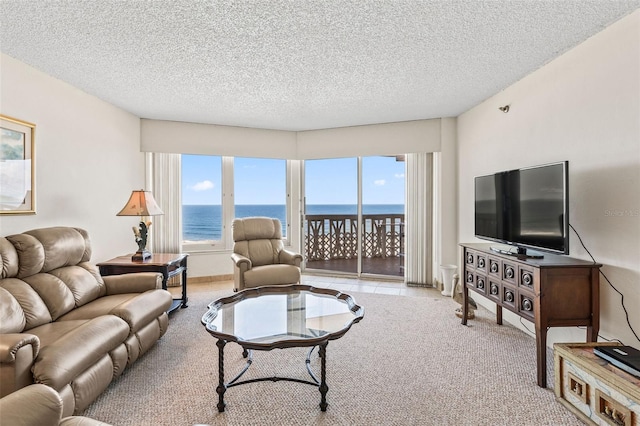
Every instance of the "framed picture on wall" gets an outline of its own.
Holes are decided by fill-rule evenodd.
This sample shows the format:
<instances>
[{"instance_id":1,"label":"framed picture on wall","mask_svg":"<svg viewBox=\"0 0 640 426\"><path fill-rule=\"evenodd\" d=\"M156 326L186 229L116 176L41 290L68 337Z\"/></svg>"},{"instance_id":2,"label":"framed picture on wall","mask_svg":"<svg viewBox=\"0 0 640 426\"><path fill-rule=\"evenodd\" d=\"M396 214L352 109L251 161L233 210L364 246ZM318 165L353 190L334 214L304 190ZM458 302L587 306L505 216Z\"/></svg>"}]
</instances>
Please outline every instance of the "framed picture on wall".
<instances>
[{"instance_id":1,"label":"framed picture on wall","mask_svg":"<svg viewBox=\"0 0 640 426\"><path fill-rule=\"evenodd\" d=\"M0 114L0 214L35 214L35 165L34 161L35 125L21 120L6 116Z\"/></svg>"}]
</instances>

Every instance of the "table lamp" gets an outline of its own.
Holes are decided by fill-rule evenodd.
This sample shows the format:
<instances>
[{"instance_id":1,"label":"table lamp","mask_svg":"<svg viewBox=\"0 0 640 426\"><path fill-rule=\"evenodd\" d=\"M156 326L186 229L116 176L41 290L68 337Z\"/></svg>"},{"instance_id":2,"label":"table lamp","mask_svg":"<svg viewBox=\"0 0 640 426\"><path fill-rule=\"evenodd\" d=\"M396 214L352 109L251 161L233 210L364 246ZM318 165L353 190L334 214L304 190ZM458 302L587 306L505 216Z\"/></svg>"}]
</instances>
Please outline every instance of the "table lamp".
<instances>
[{"instance_id":1,"label":"table lamp","mask_svg":"<svg viewBox=\"0 0 640 426\"><path fill-rule=\"evenodd\" d=\"M138 251L132 257L132 261L144 261L152 257L151 252L146 248L149 228L151 225L151 221L145 221L144 217L164 214L156 202L151 192L142 190L134 190L124 208L116 216L141 216L139 228L133 227L135 240L138 245Z\"/></svg>"}]
</instances>

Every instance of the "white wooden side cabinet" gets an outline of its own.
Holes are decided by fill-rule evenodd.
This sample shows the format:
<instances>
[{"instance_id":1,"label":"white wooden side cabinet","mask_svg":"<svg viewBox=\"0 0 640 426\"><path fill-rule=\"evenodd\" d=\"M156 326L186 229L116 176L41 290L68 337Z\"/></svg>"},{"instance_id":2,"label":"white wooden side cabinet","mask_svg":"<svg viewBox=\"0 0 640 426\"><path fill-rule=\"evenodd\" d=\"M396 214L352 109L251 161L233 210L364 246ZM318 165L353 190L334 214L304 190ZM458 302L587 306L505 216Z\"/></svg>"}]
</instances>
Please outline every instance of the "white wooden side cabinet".
<instances>
[{"instance_id":1,"label":"white wooden side cabinet","mask_svg":"<svg viewBox=\"0 0 640 426\"><path fill-rule=\"evenodd\" d=\"M616 346L620 343L611 343L558 343L554 344L555 393L557 400L588 424L619 426L640 426L640 379L616 367L593 353L594 346Z\"/></svg>"}]
</instances>

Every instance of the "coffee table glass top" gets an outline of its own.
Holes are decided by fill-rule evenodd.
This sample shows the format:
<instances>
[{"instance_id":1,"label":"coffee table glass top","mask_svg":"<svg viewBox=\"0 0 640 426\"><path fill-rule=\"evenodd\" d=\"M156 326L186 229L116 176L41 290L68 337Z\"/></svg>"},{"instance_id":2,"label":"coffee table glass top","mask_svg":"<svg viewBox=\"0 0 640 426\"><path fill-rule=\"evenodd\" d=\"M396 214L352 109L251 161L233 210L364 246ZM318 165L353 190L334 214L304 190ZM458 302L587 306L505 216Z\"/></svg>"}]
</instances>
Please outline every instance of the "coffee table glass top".
<instances>
[{"instance_id":1,"label":"coffee table glass top","mask_svg":"<svg viewBox=\"0 0 640 426\"><path fill-rule=\"evenodd\" d=\"M297 346L313 346L323 341L337 339L347 332L353 323L359 322L363 317L364 309L356 304L352 297L336 290L320 288L302 285L260 287L244 290L232 296L217 300L209 305L207 313L201 319L208 332L220 339L237 342L247 349L267 349Z\"/></svg>"}]
</instances>

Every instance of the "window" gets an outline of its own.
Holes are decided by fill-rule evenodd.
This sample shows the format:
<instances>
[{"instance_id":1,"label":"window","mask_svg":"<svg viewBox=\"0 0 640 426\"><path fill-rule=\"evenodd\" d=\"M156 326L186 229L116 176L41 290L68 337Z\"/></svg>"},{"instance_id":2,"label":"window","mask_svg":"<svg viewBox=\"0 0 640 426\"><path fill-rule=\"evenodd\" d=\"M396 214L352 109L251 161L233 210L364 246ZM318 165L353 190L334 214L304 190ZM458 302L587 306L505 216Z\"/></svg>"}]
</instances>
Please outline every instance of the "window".
<instances>
[{"instance_id":1,"label":"window","mask_svg":"<svg viewBox=\"0 0 640 426\"><path fill-rule=\"evenodd\" d=\"M283 228L283 238L288 235L287 229L289 206L288 187L289 165L287 160L275 159L241 158L182 154L181 159L183 244L197 250L210 250L214 245L218 248L231 248L230 235L231 223L234 217L264 216L280 218Z\"/></svg>"},{"instance_id":2,"label":"window","mask_svg":"<svg viewBox=\"0 0 640 426\"><path fill-rule=\"evenodd\" d=\"M218 156L188 155L182 155L182 205L183 241L186 243L204 241L217 241L222 240L223 219L222 214L222 158Z\"/></svg>"},{"instance_id":3,"label":"window","mask_svg":"<svg viewBox=\"0 0 640 426\"><path fill-rule=\"evenodd\" d=\"M286 160L276 159L244 158L234 158L234 194L235 218L241 218L255 216L263 216L281 219L282 229L283 238L287 236L287 208Z\"/></svg>"}]
</instances>

